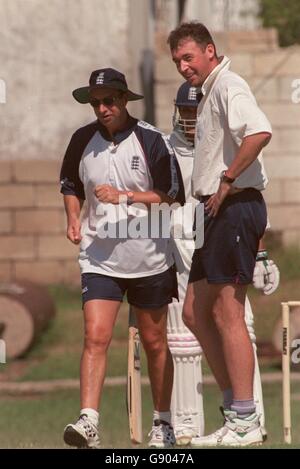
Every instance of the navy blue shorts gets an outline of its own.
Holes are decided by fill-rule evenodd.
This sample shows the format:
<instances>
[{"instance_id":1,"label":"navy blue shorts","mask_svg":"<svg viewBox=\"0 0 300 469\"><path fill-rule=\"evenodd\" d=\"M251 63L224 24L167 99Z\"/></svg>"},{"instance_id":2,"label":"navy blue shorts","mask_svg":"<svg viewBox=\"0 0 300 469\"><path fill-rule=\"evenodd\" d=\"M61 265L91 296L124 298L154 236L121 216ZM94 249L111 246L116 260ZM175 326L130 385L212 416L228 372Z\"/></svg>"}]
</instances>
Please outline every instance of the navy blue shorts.
<instances>
[{"instance_id":1,"label":"navy blue shorts","mask_svg":"<svg viewBox=\"0 0 300 469\"><path fill-rule=\"evenodd\" d=\"M216 217L209 217L205 212L204 225L204 243L202 247L194 251L189 279L190 283L206 278L208 283L217 284L229 283L242 284L250 284L252 281L259 241L263 235L267 224L267 212L263 197L260 191L250 188L236 194L228 196L224 201Z\"/></svg>"},{"instance_id":2,"label":"navy blue shorts","mask_svg":"<svg viewBox=\"0 0 300 469\"><path fill-rule=\"evenodd\" d=\"M115 277L94 273L83 273L81 277L82 285L82 300L83 306L88 300L101 299L122 301L125 294L127 291L127 299L129 304L139 308L152 309L159 308L167 304L172 303L174 297L178 299L178 292L176 270L174 265L167 270L161 273L150 276L137 278L123 278Z\"/></svg>"}]
</instances>

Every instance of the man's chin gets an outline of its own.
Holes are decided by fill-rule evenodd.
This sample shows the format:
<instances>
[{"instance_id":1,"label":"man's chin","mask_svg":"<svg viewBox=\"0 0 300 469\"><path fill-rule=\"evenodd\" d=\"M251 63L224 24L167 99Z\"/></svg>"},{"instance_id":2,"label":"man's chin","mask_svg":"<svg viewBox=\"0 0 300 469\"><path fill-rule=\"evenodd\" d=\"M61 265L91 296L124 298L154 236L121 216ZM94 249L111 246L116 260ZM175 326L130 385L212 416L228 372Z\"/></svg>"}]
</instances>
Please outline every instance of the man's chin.
<instances>
[{"instance_id":1,"label":"man's chin","mask_svg":"<svg viewBox=\"0 0 300 469\"><path fill-rule=\"evenodd\" d=\"M186 79L191 86L197 87L201 86L201 82L199 77L195 75L190 76L192 77L186 78Z\"/></svg>"},{"instance_id":2,"label":"man's chin","mask_svg":"<svg viewBox=\"0 0 300 469\"><path fill-rule=\"evenodd\" d=\"M110 116L106 118L103 118L103 117L99 119L101 123L105 126L109 126L112 122L112 118Z\"/></svg>"}]
</instances>

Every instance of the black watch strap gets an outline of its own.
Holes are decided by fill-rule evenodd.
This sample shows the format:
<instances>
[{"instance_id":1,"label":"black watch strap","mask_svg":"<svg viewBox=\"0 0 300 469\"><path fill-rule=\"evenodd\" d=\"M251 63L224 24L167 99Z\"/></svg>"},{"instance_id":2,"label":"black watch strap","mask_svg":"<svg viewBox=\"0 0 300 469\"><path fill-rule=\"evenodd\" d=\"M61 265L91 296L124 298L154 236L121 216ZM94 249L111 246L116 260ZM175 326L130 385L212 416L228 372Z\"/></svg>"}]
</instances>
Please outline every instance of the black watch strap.
<instances>
[{"instance_id":1,"label":"black watch strap","mask_svg":"<svg viewBox=\"0 0 300 469\"><path fill-rule=\"evenodd\" d=\"M222 182L230 183L230 184L234 182L235 180L235 178L231 178L226 175L226 171L222 171L221 176L220 178Z\"/></svg>"}]
</instances>

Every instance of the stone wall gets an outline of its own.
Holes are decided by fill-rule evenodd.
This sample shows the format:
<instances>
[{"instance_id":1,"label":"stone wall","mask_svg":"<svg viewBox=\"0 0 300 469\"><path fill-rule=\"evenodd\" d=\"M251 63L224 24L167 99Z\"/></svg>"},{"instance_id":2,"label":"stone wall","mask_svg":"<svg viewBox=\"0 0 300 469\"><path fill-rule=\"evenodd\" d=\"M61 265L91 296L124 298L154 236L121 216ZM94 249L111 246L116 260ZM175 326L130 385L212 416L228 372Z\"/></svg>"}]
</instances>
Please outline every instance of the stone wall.
<instances>
[{"instance_id":1,"label":"stone wall","mask_svg":"<svg viewBox=\"0 0 300 469\"><path fill-rule=\"evenodd\" d=\"M63 205L63 198L59 191L58 174L59 176L60 163L56 162L30 161L17 161L13 162L0 162L0 282L6 282L11 280L26 279L42 283L79 283L79 270L77 262L78 247L71 244L66 237L66 223Z\"/></svg>"},{"instance_id":2,"label":"stone wall","mask_svg":"<svg viewBox=\"0 0 300 469\"><path fill-rule=\"evenodd\" d=\"M259 104L271 122L273 129L273 136L271 141L264 151L266 168L270 179L265 195L272 229L285 245L292 244L300 245L300 103L293 102L292 95L294 91L295 80L300 79L300 45L282 49L278 47L277 38L275 30L258 30L252 31L221 33L215 35L218 53L228 55L232 61L231 69L246 79L253 91ZM162 33L157 35L156 78L156 113L158 120L157 125L168 133L171 129L172 105L178 86L183 82L170 58L170 54L166 44L166 35ZM298 86L300 97L300 80Z\"/></svg>"}]
</instances>

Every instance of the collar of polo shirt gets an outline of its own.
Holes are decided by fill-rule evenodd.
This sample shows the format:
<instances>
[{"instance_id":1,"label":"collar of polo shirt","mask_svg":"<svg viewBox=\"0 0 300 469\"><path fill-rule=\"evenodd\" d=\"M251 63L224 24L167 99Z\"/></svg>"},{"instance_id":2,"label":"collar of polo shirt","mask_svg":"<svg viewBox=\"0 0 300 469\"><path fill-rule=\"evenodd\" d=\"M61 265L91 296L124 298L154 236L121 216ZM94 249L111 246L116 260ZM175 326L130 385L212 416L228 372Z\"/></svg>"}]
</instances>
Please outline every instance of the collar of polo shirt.
<instances>
[{"instance_id":1,"label":"collar of polo shirt","mask_svg":"<svg viewBox=\"0 0 300 469\"><path fill-rule=\"evenodd\" d=\"M224 55L221 59L220 63L216 66L208 76L204 82L201 88L201 93L205 96L211 87L216 78L221 70L230 68L229 67L231 62L229 58L225 56Z\"/></svg>"}]
</instances>

